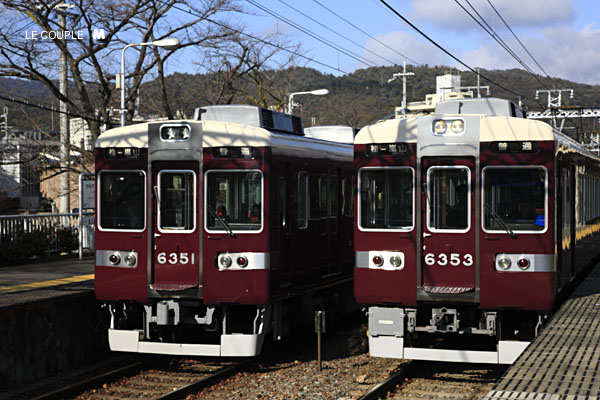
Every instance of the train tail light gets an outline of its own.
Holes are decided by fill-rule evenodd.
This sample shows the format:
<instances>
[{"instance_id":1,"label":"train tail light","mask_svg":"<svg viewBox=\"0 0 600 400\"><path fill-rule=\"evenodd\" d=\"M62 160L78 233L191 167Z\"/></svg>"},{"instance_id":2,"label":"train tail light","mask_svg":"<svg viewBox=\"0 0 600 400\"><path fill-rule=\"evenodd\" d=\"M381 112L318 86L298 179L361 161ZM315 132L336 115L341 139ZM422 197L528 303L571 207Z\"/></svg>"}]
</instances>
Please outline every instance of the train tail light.
<instances>
[{"instance_id":1,"label":"train tail light","mask_svg":"<svg viewBox=\"0 0 600 400\"><path fill-rule=\"evenodd\" d=\"M529 268L530 264L531 264L529 259L526 257L521 257L518 261L518 265L520 269L525 270Z\"/></svg>"},{"instance_id":2,"label":"train tail light","mask_svg":"<svg viewBox=\"0 0 600 400\"><path fill-rule=\"evenodd\" d=\"M243 256L239 256L236 261L239 267L243 268L247 266L248 264L248 260L247 258Z\"/></svg>"},{"instance_id":3,"label":"train tail light","mask_svg":"<svg viewBox=\"0 0 600 400\"><path fill-rule=\"evenodd\" d=\"M511 266L512 263L511 262L510 258L506 257L507 256L503 256L499 258L497 262L499 267L504 270L508 270Z\"/></svg>"},{"instance_id":4,"label":"train tail light","mask_svg":"<svg viewBox=\"0 0 600 400\"><path fill-rule=\"evenodd\" d=\"M374 265L379 267L383 265L384 262L383 257L379 256L380 255L375 255L372 259Z\"/></svg>"},{"instance_id":5,"label":"train tail light","mask_svg":"<svg viewBox=\"0 0 600 400\"><path fill-rule=\"evenodd\" d=\"M112 254L109 257L109 262L114 265L116 265L120 263L121 261L121 257L119 253L117 252Z\"/></svg>"}]
</instances>

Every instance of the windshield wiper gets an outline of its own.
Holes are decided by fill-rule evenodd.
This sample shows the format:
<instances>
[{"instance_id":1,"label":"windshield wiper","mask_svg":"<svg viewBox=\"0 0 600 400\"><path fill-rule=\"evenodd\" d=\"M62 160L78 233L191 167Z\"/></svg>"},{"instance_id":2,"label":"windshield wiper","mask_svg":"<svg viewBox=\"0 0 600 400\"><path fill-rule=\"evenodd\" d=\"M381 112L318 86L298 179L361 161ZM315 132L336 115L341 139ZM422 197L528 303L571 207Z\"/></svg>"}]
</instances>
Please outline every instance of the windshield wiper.
<instances>
[{"instance_id":1,"label":"windshield wiper","mask_svg":"<svg viewBox=\"0 0 600 400\"><path fill-rule=\"evenodd\" d=\"M497 220L501 226L507 233L511 238L516 239L517 239L517 236L512 230L503 220L498 214L496 214L488 204L484 204L485 207L487 211L491 214L493 218Z\"/></svg>"},{"instance_id":2,"label":"windshield wiper","mask_svg":"<svg viewBox=\"0 0 600 400\"><path fill-rule=\"evenodd\" d=\"M210 212L221 224L225 229L225 230L230 237L234 238L236 237L231 228L227 222L222 216L218 215L218 213L209 206L206 207Z\"/></svg>"}]
</instances>

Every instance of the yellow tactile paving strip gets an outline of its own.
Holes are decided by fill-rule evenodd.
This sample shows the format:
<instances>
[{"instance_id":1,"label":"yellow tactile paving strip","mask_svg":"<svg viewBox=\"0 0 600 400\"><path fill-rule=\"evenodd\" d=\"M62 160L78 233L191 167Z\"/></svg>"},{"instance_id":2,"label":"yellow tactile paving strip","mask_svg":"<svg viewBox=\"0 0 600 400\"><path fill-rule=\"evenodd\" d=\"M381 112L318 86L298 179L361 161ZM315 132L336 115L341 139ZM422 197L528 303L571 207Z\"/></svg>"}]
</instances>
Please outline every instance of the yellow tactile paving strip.
<instances>
[{"instance_id":1,"label":"yellow tactile paving strip","mask_svg":"<svg viewBox=\"0 0 600 400\"><path fill-rule=\"evenodd\" d=\"M38 282L33 282L29 283L10 286L0 286L0 294L18 292L23 291L50 287L55 286L68 284L81 282L95 279L94 278L94 274L88 274L86 275L72 276L61 278Z\"/></svg>"},{"instance_id":2,"label":"yellow tactile paving strip","mask_svg":"<svg viewBox=\"0 0 600 400\"><path fill-rule=\"evenodd\" d=\"M599 264L565 303L533 342L504 376L486 396L484 400L529 399L558 400L600 400L600 266Z\"/></svg>"}]
</instances>

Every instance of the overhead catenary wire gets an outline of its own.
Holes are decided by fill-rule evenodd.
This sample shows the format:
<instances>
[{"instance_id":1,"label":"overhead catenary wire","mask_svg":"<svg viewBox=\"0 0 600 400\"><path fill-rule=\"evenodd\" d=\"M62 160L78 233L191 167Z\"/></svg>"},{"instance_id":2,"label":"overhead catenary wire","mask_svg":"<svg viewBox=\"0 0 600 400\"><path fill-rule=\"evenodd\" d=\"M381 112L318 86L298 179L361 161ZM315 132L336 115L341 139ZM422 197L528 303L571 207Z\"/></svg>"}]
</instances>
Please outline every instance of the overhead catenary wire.
<instances>
[{"instance_id":1,"label":"overhead catenary wire","mask_svg":"<svg viewBox=\"0 0 600 400\"><path fill-rule=\"evenodd\" d=\"M520 97L535 101L535 100L530 97L520 93L514 91L496 82L490 78L483 74L482 74L461 60L456 56L447 50L431 38L417 27L405 17L396 10L391 6L384 0L378 0L383 4L391 10L394 14L431 43L461 65L485 79L494 85L516 96L520 96Z\"/></svg>"},{"instance_id":2,"label":"overhead catenary wire","mask_svg":"<svg viewBox=\"0 0 600 400\"><path fill-rule=\"evenodd\" d=\"M303 12L294 7L283 0L279 0L280 2L307 18L326 29L340 37L359 47L362 47L362 45L351 39L334 30ZM383 56L374 52L367 48L363 48L363 50L368 52L384 60L393 65L395 62L386 58Z\"/></svg>"},{"instance_id":3,"label":"overhead catenary wire","mask_svg":"<svg viewBox=\"0 0 600 400\"><path fill-rule=\"evenodd\" d=\"M389 46L385 43L378 39L346 19L341 16L317 0L312 0L317 4L332 14L348 24L365 35L369 37L389 50L397 54L405 59L410 61L414 63L414 65L423 65L418 62L404 54ZM372 0L381 6L381 4L377 3L376 0ZM384 8L386 11L390 11L388 9Z\"/></svg>"},{"instance_id":4,"label":"overhead catenary wire","mask_svg":"<svg viewBox=\"0 0 600 400\"><path fill-rule=\"evenodd\" d=\"M377 66L377 63L367 59L321 36L277 13L258 3L253 0L246 0L246 1L265 12L312 37L318 41L326 45L367 66L368 67L372 67Z\"/></svg>"},{"instance_id":5,"label":"overhead catenary wire","mask_svg":"<svg viewBox=\"0 0 600 400\"><path fill-rule=\"evenodd\" d=\"M510 31L517 41L523 48L536 64L545 75L548 79L554 82L553 80L540 64L536 59L529 51L514 32L499 12L494 6L491 2L490 0L487 0L490 5L495 12L507 28Z\"/></svg>"},{"instance_id":6,"label":"overhead catenary wire","mask_svg":"<svg viewBox=\"0 0 600 400\"><path fill-rule=\"evenodd\" d=\"M249 38L293 55L332 70L348 75L352 75L351 73L342 69L310 57L296 51L291 50L283 46L263 39L256 36L234 28L210 18L204 18L207 22ZM199 14L173 4L173 8L182 12L198 17L203 17ZM369 81L354 75L353 78L365 82L369 82Z\"/></svg>"},{"instance_id":7,"label":"overhead catenary wire","mask_svg":"<svg viewBox=\"0 0 600 400\"><path fill-rule=\"evenodd\" d=\"M466 13L487 33L508 53L535 79L543 86L548 89L549 89L546 85L533 71L510 47L493 29L485 19L481 15L470 2L469 0L464 0L475 13L479 18L481 22L470 12L457 0L454 0L457 5ZM486 26L482 25L485 24Z\"/></svg>"},{"instance_id":8,"label":"overhead catenary wire","mask_svg":"<svg viewBox=\"0 0 600 400\"><path fill-rule=\"evenodd\" d=\"M101 123L108 122L98 119L85 116L67 111L61 111L60 108L56 108L53 106L46 106L41 102L37 102L37 103L30 99L20 96L24 100L20 100L15 97L15 95L8 93L4 92L0 94L0 100L3 100L40 109L64 114L69 116L82 118L88 121L95 121Z\"/></svg>"}]
</instances>

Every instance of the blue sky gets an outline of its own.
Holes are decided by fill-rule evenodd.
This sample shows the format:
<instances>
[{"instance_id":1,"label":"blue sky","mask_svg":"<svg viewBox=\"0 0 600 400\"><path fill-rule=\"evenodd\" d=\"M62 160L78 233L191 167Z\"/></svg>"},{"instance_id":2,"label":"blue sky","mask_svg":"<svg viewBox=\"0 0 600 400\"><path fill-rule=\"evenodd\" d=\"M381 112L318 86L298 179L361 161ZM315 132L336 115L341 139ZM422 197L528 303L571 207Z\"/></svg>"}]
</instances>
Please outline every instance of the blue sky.
<instances>
[{"instance_id":1,"label":"blue sky","mask_svg":"<svg viewBox=\"0 0 600 400\"><path fill-rule=\"evenodd\" d=\"M399 18L395 16L378 0L245 0L241 4L256 15L234 17L245 23L248 32L278 32L293 40L300 41L306 54L321 62L346 72L373 65L402 64L402 54L421 64L436 65L447 65L464 69L453 60L428 42ZM600 0L467 0L470 4L527 66L537 73L584 83L600 84ZM385 0L394 8L430 37L470 66L491 69L524 68L512 57L459 6L457 1L474 14L466 0ZM326 45L257 8L252 1L349 50L368 61L364 64ZM505 26L492 7L494 7L541 66L541 70ZM340 76L340 72L314 63L305 65ZM370 35L366 35L322 7L317 1ZM309 14L313 21L300 13ZM343 35L355 44L337 35Z\"/></svg>"}]
</instances>

